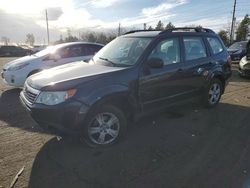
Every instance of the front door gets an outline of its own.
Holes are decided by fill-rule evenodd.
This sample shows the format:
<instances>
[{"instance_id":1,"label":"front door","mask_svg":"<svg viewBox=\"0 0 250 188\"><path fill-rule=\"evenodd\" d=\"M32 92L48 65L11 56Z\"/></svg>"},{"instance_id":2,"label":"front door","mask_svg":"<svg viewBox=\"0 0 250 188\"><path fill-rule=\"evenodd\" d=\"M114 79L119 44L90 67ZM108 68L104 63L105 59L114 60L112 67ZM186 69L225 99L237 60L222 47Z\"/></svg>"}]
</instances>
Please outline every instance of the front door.
<instances>
[{"instance_id":1,"label":"front door","mask_svg":"<svg viewBox=\"0 0 250 188\"><path fill-rule=\"evenodd\" d=\"M162 107L166 105L180 99L183 94L187 92L183 86L183 79L182 74L184 64L181 59L180 39L177 37L172 38L166 38L161 40L155 47L151 52L142 69L139 80L139 97L145 111L149 110L153 110L153 109ZM160 59L164 62L164 66L160 68L154 68L150 67L147 63L151 58L156 58Z\"/></svg>"}]
</instances>

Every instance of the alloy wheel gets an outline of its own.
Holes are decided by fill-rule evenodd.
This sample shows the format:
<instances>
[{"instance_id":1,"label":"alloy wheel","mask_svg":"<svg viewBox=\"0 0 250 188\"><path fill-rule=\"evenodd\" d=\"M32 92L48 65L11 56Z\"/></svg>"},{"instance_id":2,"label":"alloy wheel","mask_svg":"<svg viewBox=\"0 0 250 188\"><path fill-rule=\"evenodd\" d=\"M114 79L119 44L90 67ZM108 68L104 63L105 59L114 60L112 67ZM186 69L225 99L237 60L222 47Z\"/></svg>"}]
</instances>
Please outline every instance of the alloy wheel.
<instances>
[{"instance_id":1,"label":"alloy wheel","mask_svg":"<svg viewBox=\"0 0 250 188\"><path fill-rule=\"evenodd\" d=\"M219 101L221 93L221 88L219 84L217 83L213 83L210 88L208 95L208 100L211 105L213 105L217 103Z\"/></svg>"},{"instance_id":2,"label":"alloy wheel","mask_svg":"<svg viewBox=\"0 0 250 188\"><path fill-rule=\"evenodd\" d=\"M106 112L104 113L100 113L96 114L96 115L90 123L88 127L88 135L90 140L96 144L103 145L108 144L112 142L117 138L119 134L120 126L119 120L115 114Z\"/></svg>"}]
</instances>

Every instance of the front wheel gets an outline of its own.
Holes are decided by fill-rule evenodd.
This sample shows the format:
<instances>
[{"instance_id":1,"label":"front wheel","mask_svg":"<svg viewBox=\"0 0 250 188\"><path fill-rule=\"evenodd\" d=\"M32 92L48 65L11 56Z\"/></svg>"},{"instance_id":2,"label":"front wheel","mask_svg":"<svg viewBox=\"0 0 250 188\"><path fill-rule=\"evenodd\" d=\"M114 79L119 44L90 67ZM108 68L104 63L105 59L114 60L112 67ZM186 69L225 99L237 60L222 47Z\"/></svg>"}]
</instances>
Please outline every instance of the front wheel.
<instances>
[{"instance_id":1,"label":"front wheel","mask_svg":"<svg viewBox=\"0 0 250 188\"><path fill-rule=\"evenodd\" d=\"M89 114L89 115L86 122L84 130L84 136L86 141L91 144L97 146L101 146L110 145L116 142L122 138L125 134L127 125L127 121L125 116L123 112L118 108L112 105L105 105L97 107L92 113Z\"/></svg>"},{"instance_id":2,"label":"front wheel","mask_svg":"<svg viewBox=\"0 0 250 188\"><path fill-rule=\"evenodd\" d=\"M222 93L223 90L221 81L219 79L213 78L215 79L212 79L208 88L206 89L204 97L205 106L208 107L213 107L217 105L220 100Z\"/></svg>"}]
</instances>

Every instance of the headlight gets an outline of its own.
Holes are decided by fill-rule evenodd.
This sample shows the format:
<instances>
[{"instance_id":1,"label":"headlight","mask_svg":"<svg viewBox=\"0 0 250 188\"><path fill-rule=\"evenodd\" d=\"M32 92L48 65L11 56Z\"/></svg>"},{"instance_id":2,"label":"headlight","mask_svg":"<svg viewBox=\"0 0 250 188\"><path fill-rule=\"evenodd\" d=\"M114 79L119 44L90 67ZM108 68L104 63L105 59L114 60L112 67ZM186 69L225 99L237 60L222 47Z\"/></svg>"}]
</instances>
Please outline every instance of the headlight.
<instances>
[{"instance_id":1,"label":"headlight","mask_svg":"<svg viewBox=\"0 0 250 188\"><path fill-rule=\"evenodd\" d=\"M243 57L240 61L240 65L243 65L247 63L246 57Z\"/></svg>"},{"instance_id":2,"label":"headlight","mask_svg":"<svg viewBox=\"0 0 250 188\"><path fill-rule=\"evenodd\" d=\"M27 66L28 64L29 66L29 63L25 63L23 64L11 66L7 69L10 71L14 71L19 70Z\"/></svg>"},{"instance_id":3,"label":"headlight","mask_svg":"<svg viewBox=\"0 0 250 188\"><path fill-rule=\"evenodd\" d=\"M74 96L76 92L76 89L70 89L72 90L65 91L49 92L50 91L41 92L36 100L36 103L39 103L47 105L55 105L61 103Z\"/></svg>"}]
</instances>

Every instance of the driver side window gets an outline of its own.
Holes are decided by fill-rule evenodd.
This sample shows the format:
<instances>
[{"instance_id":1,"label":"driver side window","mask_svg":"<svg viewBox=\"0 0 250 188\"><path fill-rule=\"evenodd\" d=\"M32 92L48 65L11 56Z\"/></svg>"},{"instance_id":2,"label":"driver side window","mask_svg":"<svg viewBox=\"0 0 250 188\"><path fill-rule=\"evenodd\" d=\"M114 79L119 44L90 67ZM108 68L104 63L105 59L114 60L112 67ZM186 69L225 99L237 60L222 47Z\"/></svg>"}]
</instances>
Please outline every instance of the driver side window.
<instances>
[{"instance_id":1,"label":"driver side window","mask_svg":"<svg viewBox=\"0 0 250 188\"><path fill-rule=\"evenodd\" d=\"M164 63L164 65L174 64L175 63L179 63L180 61L180 54L179 39L177 38L168 38L158 43L157 45L152 51L149 57L149 59L153 58L157 58L162 60Z\"/></svg>"}]
</instances>

